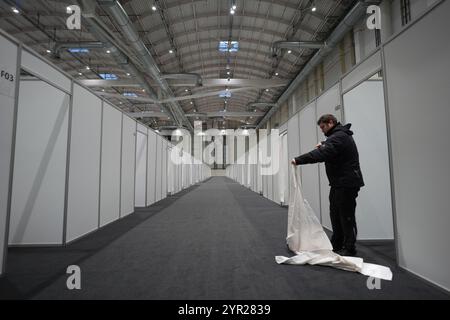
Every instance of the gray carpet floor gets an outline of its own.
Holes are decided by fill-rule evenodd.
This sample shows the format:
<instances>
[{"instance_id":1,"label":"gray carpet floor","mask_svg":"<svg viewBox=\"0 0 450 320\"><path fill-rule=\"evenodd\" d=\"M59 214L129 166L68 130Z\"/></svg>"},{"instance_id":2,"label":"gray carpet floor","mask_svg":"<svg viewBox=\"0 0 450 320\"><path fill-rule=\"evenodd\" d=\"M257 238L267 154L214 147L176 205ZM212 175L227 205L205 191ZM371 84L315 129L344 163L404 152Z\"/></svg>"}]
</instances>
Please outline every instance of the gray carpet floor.
<instances>
[{"instance_id":1,"label":"gray carpet floor","mask_svg":"<svg viewBox=\"0 0 450 320\"><path fill-rule=\"evenodd\" d=\"M396 267L389 244L376 245L362 244L358 246L360 256L369 262L390 266L395 276L392 282L382 281L380 290L369 290L365 284L368 277L327 267L277 265L274 259L276 255L291 255L286 248L285 239L287 220L287 210L224 177L214 177L201 184L192 187L109 225L96 232L65 247L47 248L10 248L6 275L0 279L0 299L226 299L264 299L279 300L302 299L450 299L448 294ZM81 269L81 290L67 290L66 285L68 265L78 265Z\"/></svg>"}]
</instances>

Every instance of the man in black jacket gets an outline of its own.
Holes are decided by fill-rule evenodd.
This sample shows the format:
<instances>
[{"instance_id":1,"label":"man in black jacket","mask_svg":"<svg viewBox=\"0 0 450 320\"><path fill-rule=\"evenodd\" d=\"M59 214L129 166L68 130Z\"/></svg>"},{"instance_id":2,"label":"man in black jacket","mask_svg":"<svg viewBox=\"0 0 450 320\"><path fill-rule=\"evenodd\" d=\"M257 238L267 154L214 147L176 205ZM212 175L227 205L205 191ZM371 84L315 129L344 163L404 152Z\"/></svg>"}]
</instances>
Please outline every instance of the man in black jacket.
<instances>
[{"instance_id":1,"label":"man in black jacket","mask_svg":"<svg viewBox=\"0 0 450 320\"><path fill-rule=\"evenodd\" d=\"M317 145L315 150L300 156L291 161L293 165L301 165L325 162L326 172L331 187L329 196L330 206L330 215L333 231L332 239L333 251L345 256L352 256L356 255L355 243L356 243L357 230L355 217L356 201L357 196L360 189L364 184L360 168L358 151L352 135L354 133L350 130L351 124L343 125L338 122L335 116L331 115L324 115L318 120L318 124L327 138L327 140Z\"/></svg>"}]
</instances>

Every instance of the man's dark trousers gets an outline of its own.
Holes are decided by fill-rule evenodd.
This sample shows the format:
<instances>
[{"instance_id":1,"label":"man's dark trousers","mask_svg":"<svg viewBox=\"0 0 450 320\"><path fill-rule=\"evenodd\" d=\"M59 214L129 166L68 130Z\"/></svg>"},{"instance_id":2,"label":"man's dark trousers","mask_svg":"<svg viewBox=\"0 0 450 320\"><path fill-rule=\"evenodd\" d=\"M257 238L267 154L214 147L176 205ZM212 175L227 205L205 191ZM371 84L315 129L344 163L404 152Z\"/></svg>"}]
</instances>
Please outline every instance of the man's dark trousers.
<instances>
[{"instance_id":1,"label":"man's dark trousers","mask_svg":"<svg viewBox=\"0 0 450 320\"><path fill-rule=\"evenodd\" d=\"M344 248L351 251L355 250L355 245L357 233L356 222L355 218L356 200L360 188L331 187L329 196L330 206L330 215L333 231L333 233L331 241L333 246L333 250L336 251Z\"/></svg>"}]
</instances>

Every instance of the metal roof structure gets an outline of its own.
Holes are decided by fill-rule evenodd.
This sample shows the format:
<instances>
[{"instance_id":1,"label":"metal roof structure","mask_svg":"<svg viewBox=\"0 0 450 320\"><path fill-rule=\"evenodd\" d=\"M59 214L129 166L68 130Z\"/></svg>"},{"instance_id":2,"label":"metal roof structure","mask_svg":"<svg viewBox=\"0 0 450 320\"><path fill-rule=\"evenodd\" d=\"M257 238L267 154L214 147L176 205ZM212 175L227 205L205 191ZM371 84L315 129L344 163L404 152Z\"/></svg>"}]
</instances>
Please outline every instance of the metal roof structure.
<instances>
[{"instance_id":1,"label":"metal roof structure","mask_svg":"<svg viewBox=\"0 0 450 320\"><path fill-rule=\"evenodd\" d=\"M155 128L174 125L190 128L196 119L204 121L207 128L236 128L256 125L318 49L314 47L275 47L281 41L323 43L340 21L357 1L353 0L125 0L118 1L96 0L23 0L19 1L3 0L0 4L0 27L49 59L58 66L108 98L127 112L146 115L144 121ZM73 4L79 5L82 11L81 30L69 30L65 23L69 15L66 8ZM144 45L151 58L143 59L142 52L136 50L138 43ZM101 74L114 74L117 80L103 80ZM224 41L224 50L220 50L220 41ZM154 68L149 69L149 62L154 63ZM123 21L130 21L129 25L124 25ZM237 43L236 47L231 46L232 41ZM134 33L138 38L130 38Z\"/></svg>"}]
</instances>

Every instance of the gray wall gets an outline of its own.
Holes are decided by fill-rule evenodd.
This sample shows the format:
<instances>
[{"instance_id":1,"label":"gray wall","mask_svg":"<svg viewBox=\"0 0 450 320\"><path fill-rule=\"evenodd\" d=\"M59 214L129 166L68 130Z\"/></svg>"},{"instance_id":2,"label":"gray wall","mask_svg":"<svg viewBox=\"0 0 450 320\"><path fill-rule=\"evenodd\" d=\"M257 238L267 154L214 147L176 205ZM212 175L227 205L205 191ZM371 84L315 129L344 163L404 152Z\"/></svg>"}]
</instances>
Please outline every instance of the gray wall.
<instances>
[{"instance_id":1,"label":"gray wall","mask_svg":"<svg viewBox=\"0 0 450 320\"><path fill-rule=\"evenodd\" d=\"M11 81L5 78L0 78L0 276L4 270L4 258L6 255L6 251L8 239L6 238L8 203L10 193L9 190L10 179L11 159L13 144L13 128L15 121L14 111L16 100L15 98L17 81L17 45L8 40L0 34L0 69L13 75L15 80Z\"/></svg>"},{"instance_id":2,"label":"gray wall","mask_svg":"<svg viewBox=\"0 0 450 320\"><path fill-rule=\"evenodd\" d=\"M448 146L448 120L450 116L450 94L448 77L450 73L450 43L447 38L442 38L442 33L450 29L450 21L447 16L450 11L450 0L444 2L405 32L385 46L386 74L388 94L392 157L396 212L399 262L401 266L449 290L450 286L450 257L448 253L450 217L448 203L450 172L450 150Z\"/></svg>"}]
</instances>

